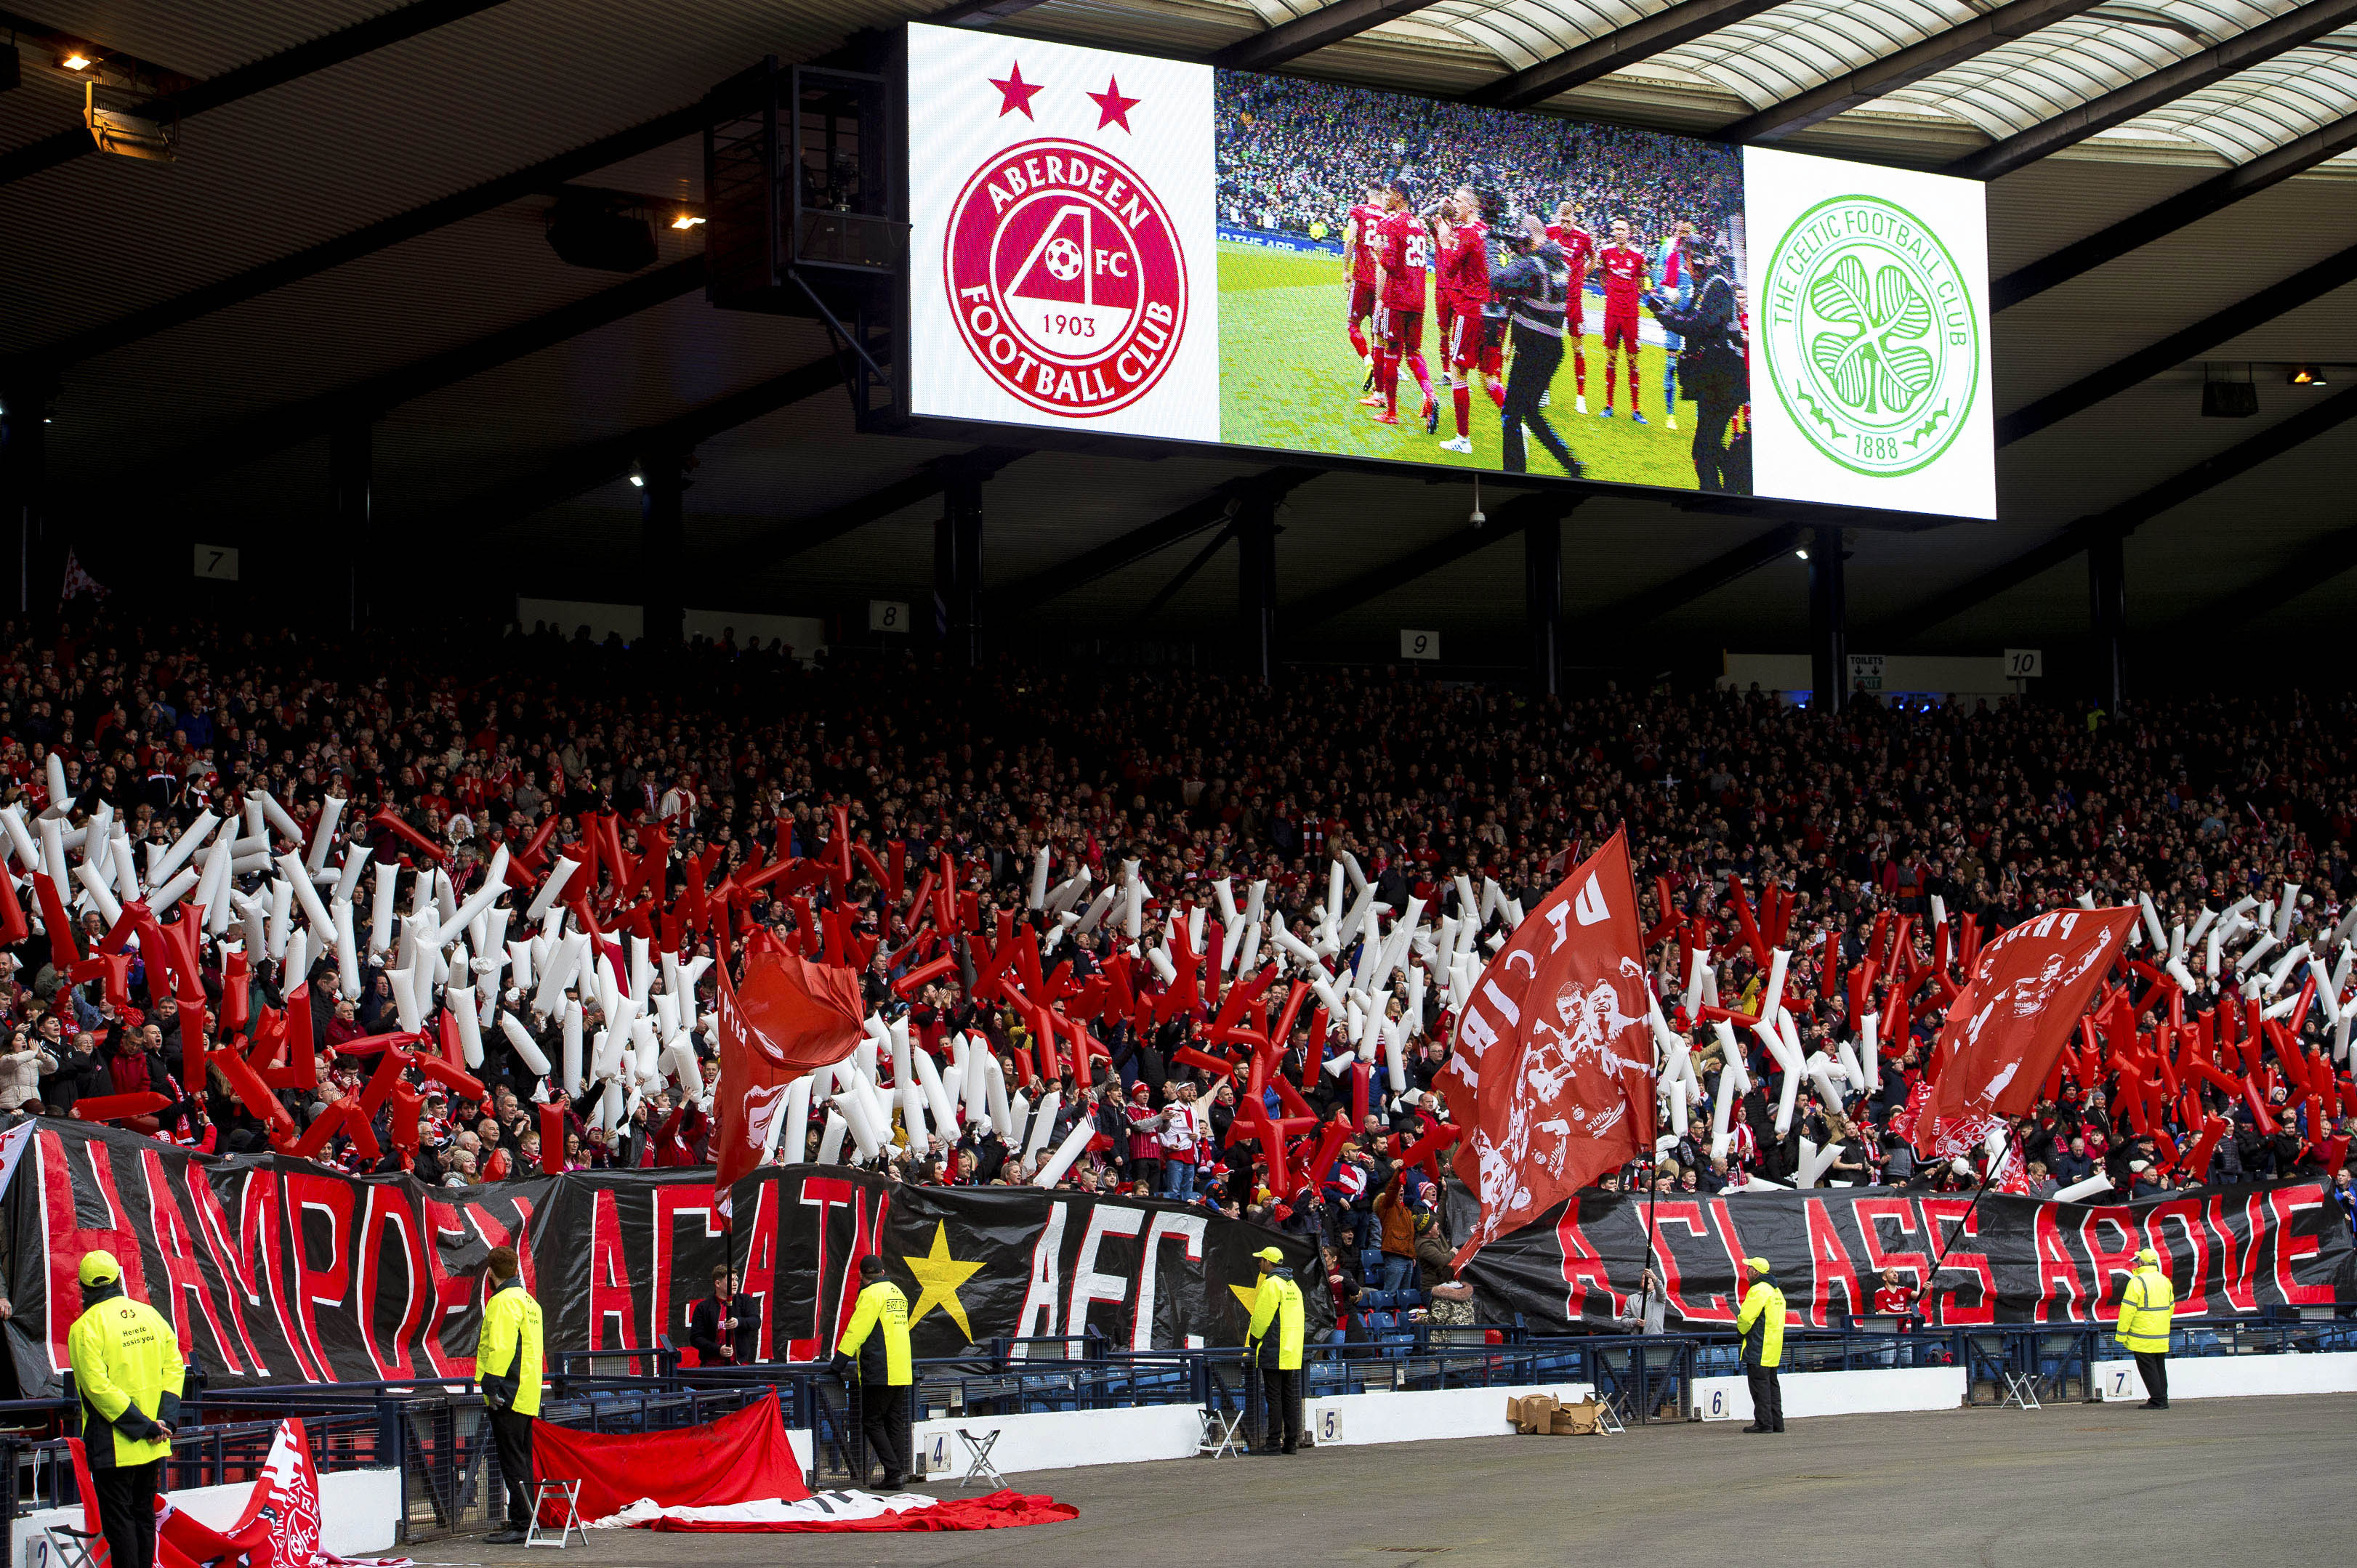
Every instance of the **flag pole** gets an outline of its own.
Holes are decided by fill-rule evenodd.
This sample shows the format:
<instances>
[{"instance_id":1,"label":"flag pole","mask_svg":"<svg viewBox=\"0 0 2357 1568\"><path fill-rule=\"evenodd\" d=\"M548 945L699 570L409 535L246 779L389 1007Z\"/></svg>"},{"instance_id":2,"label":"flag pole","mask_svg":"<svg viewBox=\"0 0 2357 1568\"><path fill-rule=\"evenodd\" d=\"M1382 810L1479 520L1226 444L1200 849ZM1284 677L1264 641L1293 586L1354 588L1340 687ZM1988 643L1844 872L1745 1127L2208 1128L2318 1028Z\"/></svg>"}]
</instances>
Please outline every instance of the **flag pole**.
<instances>
[{"instance_id":1,"label":"flag pole","mask_svg":"<svg viewBox=\"0 0 2357 1568\"><path fill-rule=\"evenodd\" d=\"M1922 1286L1922 1294L1936 1300L1935 1284L1942 1265L1955 1239L1970 1225L1982 1197L1986 1194L2004 1156L1993 1155L1986 1162L1986 1168L1964 1216L1942 1245L1932 1264Z\"/></svg>"}]
</instances>

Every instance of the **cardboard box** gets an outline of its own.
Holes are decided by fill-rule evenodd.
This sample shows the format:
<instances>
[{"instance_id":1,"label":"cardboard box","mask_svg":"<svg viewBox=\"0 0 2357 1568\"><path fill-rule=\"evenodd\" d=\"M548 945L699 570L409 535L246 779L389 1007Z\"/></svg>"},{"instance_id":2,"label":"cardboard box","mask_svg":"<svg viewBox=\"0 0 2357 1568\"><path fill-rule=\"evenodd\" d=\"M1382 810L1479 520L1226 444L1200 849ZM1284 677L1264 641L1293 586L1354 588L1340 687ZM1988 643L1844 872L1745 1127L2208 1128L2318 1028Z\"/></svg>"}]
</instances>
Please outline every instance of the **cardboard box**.
<instances>
[{"instance_id":1,"label":"cardboard box","mask_svg":"<svg viewBox=\"0 0 2357 1568\"><path fill-rule=\"evenodd\" d=\"M1577 1404L1558 1406L1552 1413L1550 1434L1594 1435L1599 1431L1599 1414L1597 1402L1591 1398Z\"/></svg>"},{"instance_id":2,"label":"cardboard box","mask_svg":"<svg viewBox=\"0 0 2357 1568\"><path fill-rule=\"evenodd\" d=\"M1541 1393L1508 1398L1507 1418L1520 1434L1547 1434L1553 1432L1555 1412L1560 1408L1560 1402L1553 1395Z\"/></svg>"}]
</instances>

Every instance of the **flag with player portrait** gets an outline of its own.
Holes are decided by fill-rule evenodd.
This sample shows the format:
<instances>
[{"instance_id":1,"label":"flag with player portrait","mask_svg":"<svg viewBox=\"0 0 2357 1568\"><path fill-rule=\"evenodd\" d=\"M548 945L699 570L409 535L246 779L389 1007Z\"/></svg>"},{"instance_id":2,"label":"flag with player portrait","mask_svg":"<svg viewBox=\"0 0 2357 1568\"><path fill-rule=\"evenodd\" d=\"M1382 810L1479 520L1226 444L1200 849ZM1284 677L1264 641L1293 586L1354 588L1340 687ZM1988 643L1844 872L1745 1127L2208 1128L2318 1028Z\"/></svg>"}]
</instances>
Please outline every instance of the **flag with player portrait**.
<instances>
[{"instance_id":1,"label":"flag with player portrait","mask_svg":"<svg viewBox=\"0 0 2357 1568\"><path fill-rule=\"evenodd\" d=\"M1458 1176L1479 1197L1480 1220L1457 1258L1460 1265L1488 1241L1512 1230L1631 1158L1648 1144L1653 1126L1653 1046L1647 1020L1651 997L1625 832L1618 832L1531 912L1488 965L1458 1020L1454 1056L1437 1079L1454 1120L1467 1130L1452 1158Z\"/></svg>"},{"instance_id":2,"label":"flag with player portrait","mask_svg":"<svg viewBox=\"0 0 2357 1568\"><path fill-rule=\"evenodd\" d=\"M1950 1004L1932 1063L1933 1091L1911 1132L1915 1147L1923 1155L1953 1157L1969 1149L2004 1119L2026 1113L2138 916L2135 908L2053 910L2016 926L1982 948L1970 980Z\"/></svg>"}]
</instances>

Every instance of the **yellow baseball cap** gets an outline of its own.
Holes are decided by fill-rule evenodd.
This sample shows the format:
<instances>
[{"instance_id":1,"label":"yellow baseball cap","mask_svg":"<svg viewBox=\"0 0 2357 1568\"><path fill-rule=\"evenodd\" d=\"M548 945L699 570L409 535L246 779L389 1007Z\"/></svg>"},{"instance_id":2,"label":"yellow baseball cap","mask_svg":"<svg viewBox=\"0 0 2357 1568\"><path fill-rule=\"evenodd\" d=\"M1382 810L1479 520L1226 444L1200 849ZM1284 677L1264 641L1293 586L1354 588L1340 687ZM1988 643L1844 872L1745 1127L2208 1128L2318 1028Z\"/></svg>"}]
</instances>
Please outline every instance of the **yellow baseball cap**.
<instances>
[{"instance_id":1,"label":"yellow baseball cap","mask_svg":"<svg viewBox=\"0 0 2357 1568\"><path fill-rule=\"evenodd\" d=\"M1743 1260L1746 1266L1754 1271L1763 1273L1772 1272L1771 1265L1765 1258L1753 1256Z\"/></svg>"},{"instance_id":2,"label":"yellow baseball cap","mask_svg":"<svg viewBox=\"0 0 2357 1568\"><path fill-rule=\"evenodd\" d=\"M103 1250L94 1250L81 1256L79 1271L80 1283L86 1287L113 1283L121 1277L120 1266L113 1254Z\"/></svg>"},{"instance_id":3,"label":"yellow baseball cap","mask_svg":"<svg viewBox=\"0 0 2357 1568\"><path fill-rule=\"evenodd\" d=\"M1280 1263L1284 1261L1282 1253L1279 1249L1273 1245L1260 1250L1252 1255L1256 1258L1271 1263Z\"/></svg>"},{"instance_id":4,"label":"yellow baseball cap","mask_svg":"<svg viewBox=\"0 0 2357 1568\"><path fill-rule=\"evenodd\" d=\"M2139 1251L2136 1256L2136 1261L2141 1263L2157 1264L2158 1261L2158 1255L2154 1249L2147 1247Z\"/></svg>"}]
</instances>

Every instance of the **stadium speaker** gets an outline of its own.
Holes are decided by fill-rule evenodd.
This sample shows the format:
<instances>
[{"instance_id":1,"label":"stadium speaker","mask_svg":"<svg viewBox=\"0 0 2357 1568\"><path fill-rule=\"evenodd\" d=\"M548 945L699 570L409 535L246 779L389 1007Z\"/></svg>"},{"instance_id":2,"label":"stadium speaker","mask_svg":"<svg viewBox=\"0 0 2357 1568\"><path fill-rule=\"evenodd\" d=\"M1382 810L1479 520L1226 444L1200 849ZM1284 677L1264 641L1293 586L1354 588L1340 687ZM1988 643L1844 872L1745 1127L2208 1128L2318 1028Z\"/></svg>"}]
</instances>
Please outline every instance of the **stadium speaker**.
<instances>
[{"instance_id":1,"label":"stadium speaker","mask_svg":"<svg viewBox=\"0 0 2357 1568\"><path fill-rule=\"evenodd\" d=\"M14 90L21 84L22 78L21 57L17 47L13 42L0 46L0 92Z\"/></svg>"},{"instance_id":2,"label":"stadium speaker","mask_svg":"<svg viewBox=\"0 0 2357 1568\"><path fill-rule=\"evenodd\" d=\"M630 215L608 198L568 194L561 198L548 216L546 236L553 249L567 264L628 274L652 264L658 255L651 224L643 217Z\"/></svg>"},{"instance_id":3,"label":"stadium speaker","mask_svg":"<svg viewBox=\"0 0 2357 1568\"><path fill-rule=\"evenodd\" d=\"M2202 413L2205 417L2243 418L2254 416L2258 413L2258 401L2255 384L2248 381L2206 381L2203 385Z\"/></svg>"}]
</instances>

